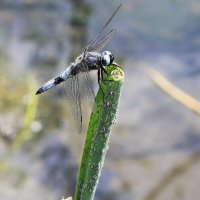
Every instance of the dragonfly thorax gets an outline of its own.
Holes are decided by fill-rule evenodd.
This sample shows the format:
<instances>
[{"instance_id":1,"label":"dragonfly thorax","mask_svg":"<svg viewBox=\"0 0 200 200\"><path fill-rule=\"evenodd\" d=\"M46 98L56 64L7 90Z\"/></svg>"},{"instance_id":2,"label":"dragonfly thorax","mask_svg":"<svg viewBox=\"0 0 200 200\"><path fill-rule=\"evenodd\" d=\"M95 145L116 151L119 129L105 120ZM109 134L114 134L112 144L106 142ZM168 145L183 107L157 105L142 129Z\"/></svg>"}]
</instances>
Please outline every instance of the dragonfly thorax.
<instances>
[{"instance_id":1,"label":"dragonfly thorax","mask_svg":"<svg viewBox=\"0 0 200 200\"><path fill-rule=\"evenodd\" d=\"M104 66L108 66L112 64L114 60L114 56L111 52L107 51L104 51L101 56L101 61Z\"/></svg>"}]
</instances>

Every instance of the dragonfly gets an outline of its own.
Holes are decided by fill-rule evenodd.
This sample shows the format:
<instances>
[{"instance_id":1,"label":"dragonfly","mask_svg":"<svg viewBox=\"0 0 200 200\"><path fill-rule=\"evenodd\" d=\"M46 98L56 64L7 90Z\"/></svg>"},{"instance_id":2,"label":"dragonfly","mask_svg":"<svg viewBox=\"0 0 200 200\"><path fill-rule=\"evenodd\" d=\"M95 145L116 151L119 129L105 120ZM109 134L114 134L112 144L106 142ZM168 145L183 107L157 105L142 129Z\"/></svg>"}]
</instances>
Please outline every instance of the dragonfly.
<instances>
[{"instance_id":1,"label":"dragonfly","mask_svg":"<svg viewBox=\"0 0 200 200\"><path fill-rule=\"evenodd\" d=\"M110 66L114 61L114 55L109 51L103 51L101 54L100 52L105 46L113 36L116 31L116 29L111 30L101 39L97 42L97 40L108 25L120 9L122 5L121 3L115 10L111 16L107 21L100 31L90 40L84 49L82 54L77 57L74 62L73 62L58 76L50 80L43 85L37 90L36 95L40 94L56 86L61 83L64 83L67 99L71 108L73 115L75 123L76 128L79 134L82 132L82 117L81 98L82 94L86 94L91 104L93 104L95 99L94 92L89 74L90 71L97 70L98 83L100 84L101 81L103 81L103 73L109 74L103 66Z\"/></svg>"}]
</instances>

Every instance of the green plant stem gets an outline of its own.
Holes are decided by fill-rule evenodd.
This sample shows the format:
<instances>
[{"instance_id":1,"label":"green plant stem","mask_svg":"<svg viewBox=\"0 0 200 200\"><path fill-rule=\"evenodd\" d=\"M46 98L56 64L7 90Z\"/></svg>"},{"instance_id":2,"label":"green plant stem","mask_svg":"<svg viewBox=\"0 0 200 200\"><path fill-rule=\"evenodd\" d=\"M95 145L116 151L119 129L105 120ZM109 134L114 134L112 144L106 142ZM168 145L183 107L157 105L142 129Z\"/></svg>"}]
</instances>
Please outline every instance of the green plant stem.
<instances>
[{"instance_id":1,"label":"green plant stem","mask_svg":"<svg viewBox=\"0 0 200 200\"><path fill-rule=\"evenodd\" d=\"M107 151L111 128L116 118L116 114L118 107L119 100L121 88L124 80L124 72L117 64L113 64L113 65L105 67L106 71L111 75L104 74L104 81L101 82L98 92L96 96L95 101L96 102L91 115L88 129L85 142L81 163L75 195L75 200L93 200L94 196L100 175L103 165L105 157Z\"/></svg>"}]
</instances>

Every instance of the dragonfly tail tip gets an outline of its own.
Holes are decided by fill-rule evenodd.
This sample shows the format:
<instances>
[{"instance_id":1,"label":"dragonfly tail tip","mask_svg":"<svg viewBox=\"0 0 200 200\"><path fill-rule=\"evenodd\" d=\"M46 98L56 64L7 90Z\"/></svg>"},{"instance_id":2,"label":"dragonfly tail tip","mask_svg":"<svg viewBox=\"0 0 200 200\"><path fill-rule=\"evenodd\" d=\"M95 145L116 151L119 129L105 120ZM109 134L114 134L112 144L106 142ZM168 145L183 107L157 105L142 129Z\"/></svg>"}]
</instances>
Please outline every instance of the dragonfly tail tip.
<instances>
[{"instance_id":1,"label":"dragonfly tail tip","mask_svg":"<svg viewBox=\"0 0 200 200\"><path fill-rule=\"evenodd\" d=\"M43 91L41 87L36 93L36 95L41 94Z\"/></svg>"}]
</instances>

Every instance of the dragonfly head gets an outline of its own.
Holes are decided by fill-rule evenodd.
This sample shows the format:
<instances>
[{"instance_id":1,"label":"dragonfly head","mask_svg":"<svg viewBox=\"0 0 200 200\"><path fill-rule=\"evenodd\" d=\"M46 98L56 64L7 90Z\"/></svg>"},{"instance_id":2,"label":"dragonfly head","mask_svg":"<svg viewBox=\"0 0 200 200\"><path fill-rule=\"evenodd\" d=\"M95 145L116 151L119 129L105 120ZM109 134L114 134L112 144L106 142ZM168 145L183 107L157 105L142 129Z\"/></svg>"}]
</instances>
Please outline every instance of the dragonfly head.
<instances>
[{"instance_id":1,"label":"dragonfly head","mask_svg":"<svg viewBox=\"0 0 200 200\"><path fill-rule=\"evenodd\" d=\"M114 56L111 52L107 51L104 51L101 56L101 61L104 66L108 66L112 64L114 60Z\"/></svg>"}]
</instances>

